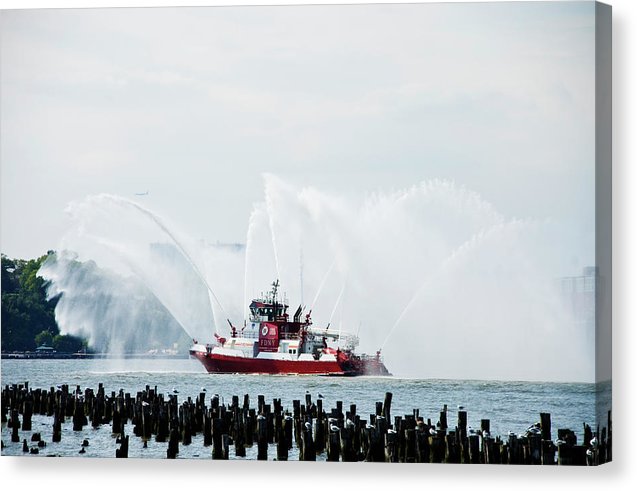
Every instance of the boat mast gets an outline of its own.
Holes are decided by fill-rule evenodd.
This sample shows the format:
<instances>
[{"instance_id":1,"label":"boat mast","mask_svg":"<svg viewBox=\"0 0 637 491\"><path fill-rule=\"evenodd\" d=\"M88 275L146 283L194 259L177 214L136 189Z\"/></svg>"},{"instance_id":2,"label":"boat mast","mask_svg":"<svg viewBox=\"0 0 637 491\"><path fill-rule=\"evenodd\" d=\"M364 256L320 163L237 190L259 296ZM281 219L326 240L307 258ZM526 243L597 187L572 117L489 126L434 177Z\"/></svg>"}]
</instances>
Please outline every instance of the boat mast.
<instances>
[{"instance_id":1,"label":"boat mast","mask_svg":"<svg viewBox=\"0 0 637 491\"><path fill-rule=\"evenodd\" d=\"M279 284L279 280L277 279L276 281L272 283L273 288L272 290L273 300L272 298L273 304L273 312L274 316L273 320L276 321L277 317L277 292Z\"/></svg>"}]
</instances>

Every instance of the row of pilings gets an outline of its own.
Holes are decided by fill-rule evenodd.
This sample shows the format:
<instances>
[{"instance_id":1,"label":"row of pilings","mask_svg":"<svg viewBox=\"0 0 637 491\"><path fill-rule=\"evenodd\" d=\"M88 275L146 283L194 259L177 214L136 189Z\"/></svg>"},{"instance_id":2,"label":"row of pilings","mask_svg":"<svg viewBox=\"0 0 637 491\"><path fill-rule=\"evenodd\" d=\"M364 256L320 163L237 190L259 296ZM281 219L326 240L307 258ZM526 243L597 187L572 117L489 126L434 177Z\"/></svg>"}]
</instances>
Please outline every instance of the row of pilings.
<instances>
[{"instance_id":1,"label":"row of pilings","mask_svg":"<svg viewBox=\"0 0 637 491\"><path fill-rule=\"evenodd\" d=\"M258 460L287 460L295 445L299 461L321 460L336 461L514 464L573 465L599 465L612 459L612 431L610 410L607 428L593 430L584 423L584 441L578 445L576 433L569 429L557 429L557 440L553 441L550 413L540 413L540 420L522 434L509 433L506 437L491 435L489 419L482 419L479 431L467 427L467 412L459 407L455 426L449 424L450 411L444 406L436 423L419 415L418 408L403 416L391 416L392 394L388 392L375 406L375 413L364 419L358 414L356 403L344 410L341 400L330 410L323 409L323 398L313 401L308 393L303 400L294 400L290 412L276 397L269 405L261 394L252 408L249 395L233 396L228 404L221 403L219 395L213 395L207 403L205 391L179 404L177 394L164 395L148 385L134 396L121 390L107 394L102 383L96 390L76 386L72 391L67 384L48 389L32 389L26 384L5 385L2 391L1 408L2 423L11 429L11 442L20 443L20 431L31 431L33 414L52 417L52 445L62 440L62 423L71 420L73 431L81 431L89 425L95 428L109 424L116 439L115 457L128 458L129 437L127 426L132 425L132 434L143 441L144 448L154 442L167 442L166 458L177 458L180 446L193 444L193 436L202 434L204 447L212 447L211 459L231 459L231 447L236 458L246 457L246 449L256 445ZM46 445L39 433L32 433L30 446L26 439L22 440L24 452L36 453Z\"/></svg>"}]
</instances>

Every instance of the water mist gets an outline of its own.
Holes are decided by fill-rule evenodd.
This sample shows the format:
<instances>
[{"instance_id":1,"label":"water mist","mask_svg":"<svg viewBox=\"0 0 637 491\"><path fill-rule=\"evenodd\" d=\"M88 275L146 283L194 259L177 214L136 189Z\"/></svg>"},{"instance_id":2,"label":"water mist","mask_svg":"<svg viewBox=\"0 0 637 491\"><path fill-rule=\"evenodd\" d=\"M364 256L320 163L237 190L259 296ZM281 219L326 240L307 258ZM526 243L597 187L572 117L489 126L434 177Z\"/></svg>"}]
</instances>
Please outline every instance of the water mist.
<instances>
[{"instance_id":1,"label":"water mist","mask_svg":"<svg viewBox=\"0 0 637 491\"><path fill-rule=\"evenodd\" d=\"M236 326L245 319L247 303L279 279L294 311L304 297L312 300L312 318L316 326L339 325L346 332L354 333L360 328L360 351L371 353L382 347L387 367L396 375L425 378L500 378L534 380L591 380L593 347L577 329L556 291L564 254L546 221L509 219L478 195L447 181L427 181L401 191L373 193L361 200L330 194L311 187L299 188L275 176L265 175L264 201L255 204L247 225L246 247L212 247L190 239L150 212L119 198L102 195L69 206L72 225L56 258L43 266L42 275L51 281L50 294L63 293L55 314L63 332L88 335L92 343L130 350L141 329L154 333L162 343L175 337L175 329L201 341L211 341L214 330L228 332L223 320L228 315ZM161 339L162 323L171 335Z\"/></svg>"}]
</instances>

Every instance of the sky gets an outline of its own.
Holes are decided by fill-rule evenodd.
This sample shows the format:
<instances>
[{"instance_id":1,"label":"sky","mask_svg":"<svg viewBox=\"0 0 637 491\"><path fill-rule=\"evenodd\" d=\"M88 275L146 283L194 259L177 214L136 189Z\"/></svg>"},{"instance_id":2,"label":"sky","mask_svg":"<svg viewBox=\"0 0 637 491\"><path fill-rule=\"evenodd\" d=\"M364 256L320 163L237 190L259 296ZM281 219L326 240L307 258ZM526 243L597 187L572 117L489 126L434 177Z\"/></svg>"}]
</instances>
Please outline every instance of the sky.
<instances>
[{"instance_id":1,"label":"sky","mask_svg":"<svg viewBox=\"0 0 637 491\"><path fill-rule=\"evenodd\" d=\"M56 248L68 225L66 204L103 192L134 198L199 238L211 242L245 242L248 219L254 203L263 200L263 173L272 173L304 186L312 186L345 196L404 189L428 179L448 179L479 194L505 216L555 221L560 227L559 242L573 252L564 273L576 274L594 259L594 8L591 2L541 3L523 3L116 9L51 9L3 11L1 16L0 103L1 251L11 257L32 258Z\"/></svg>"}]
</instances>

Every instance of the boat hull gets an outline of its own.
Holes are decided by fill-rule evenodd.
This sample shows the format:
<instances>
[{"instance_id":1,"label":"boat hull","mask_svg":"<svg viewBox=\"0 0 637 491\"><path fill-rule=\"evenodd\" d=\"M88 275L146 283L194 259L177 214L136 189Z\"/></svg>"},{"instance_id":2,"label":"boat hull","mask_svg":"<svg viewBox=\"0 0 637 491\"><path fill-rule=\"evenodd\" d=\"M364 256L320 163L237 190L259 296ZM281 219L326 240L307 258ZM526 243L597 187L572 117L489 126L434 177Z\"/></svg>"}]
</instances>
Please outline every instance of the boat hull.
<instances>
[{"instance_id":1,"label":"boat hull","mask_svg":"<svg viewBox=\"0 0 637 491\"><path fill-rule=\"evenodd\" d=\"M215 353L209 353L191 349L190 354L201 362L209 373L283 374L333 375L338 376L383 375L390 375L382 362L375 360L369 362L362 360L340 362L336 361L262 359L231 356Z\"/></svg>"}]
</instances>

